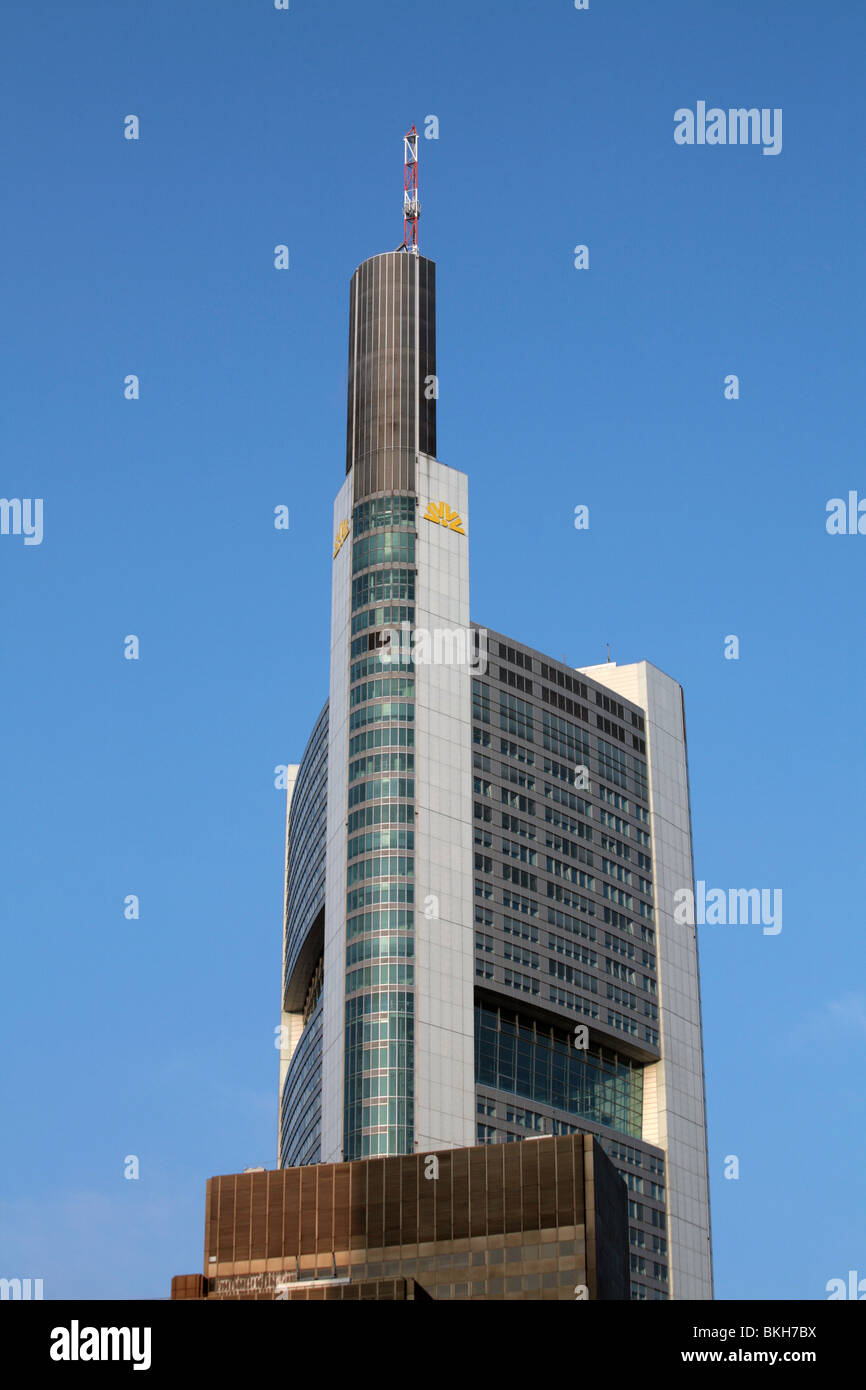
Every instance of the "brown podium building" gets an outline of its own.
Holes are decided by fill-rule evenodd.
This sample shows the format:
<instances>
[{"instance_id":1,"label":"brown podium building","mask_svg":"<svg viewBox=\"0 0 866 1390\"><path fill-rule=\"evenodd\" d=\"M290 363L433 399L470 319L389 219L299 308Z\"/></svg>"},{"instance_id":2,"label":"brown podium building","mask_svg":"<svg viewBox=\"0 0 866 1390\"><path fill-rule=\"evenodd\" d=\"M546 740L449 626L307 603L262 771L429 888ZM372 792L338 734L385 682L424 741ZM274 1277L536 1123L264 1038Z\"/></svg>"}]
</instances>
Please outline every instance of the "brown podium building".
<instances>
[{"instance_id":1,"label":"brown podium building","mask_svg":"<svg viewBox=\"0 0 866 1390\"><path fill-rule=\"evenodd\" d=\"M594 1137L574 1134L509 1145L494 1145L228 1175L210 1179L207 1183L204 1274L180 1276L172 1281L172 1299L263 1300L629 1299L628 1188Z\"/></svg>"}]
</instances>

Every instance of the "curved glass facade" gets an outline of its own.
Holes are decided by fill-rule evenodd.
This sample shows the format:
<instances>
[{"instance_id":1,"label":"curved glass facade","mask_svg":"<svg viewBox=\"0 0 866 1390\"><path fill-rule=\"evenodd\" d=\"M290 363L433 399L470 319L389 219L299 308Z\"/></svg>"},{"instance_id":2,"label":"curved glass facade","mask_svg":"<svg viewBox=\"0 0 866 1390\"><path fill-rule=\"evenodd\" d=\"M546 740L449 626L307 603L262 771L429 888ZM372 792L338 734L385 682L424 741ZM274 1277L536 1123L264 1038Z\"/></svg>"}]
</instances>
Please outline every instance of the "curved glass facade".
<instances>
[{"instance_id":1,"label":"curved glass facade","mask_svg":"<svg viewBox=\"0 0 866 1390\"><path fill-rule=\"evenodd\" d=\"M319 1162L321 1157L321 1077L322 1055L322 999L321 995L308 1020L291 1060L283 1089L281 1104L281 1124L280 1167L286 1167Z\"/></svg>"},{"instance_id":2,"label":"curved glass facade","mask_svg":"<svg viewBox=\"0 0 866 1390\"><path fill-rule=\"evenodd\" d=\"M411 493L372 497L353 507L352 638L350 654L350 688L346 902L344 1125L343 1159L412 1152L414 1140L414 1074L415 680L411 658L384 645L386 630L414 623L416 498Z\"/></svg>"},{"instance_id":3,"label":"curved glass facade","mask_svg":"<svg viewBox=\"0 0 866 1390\"><path fill-rule=\"evenodd\" d=\"M328 758L328 705L326 701L313 729L301 762L292 796L289 819L289 844L286 889L286 934L283 987L285 992L311 928L324 904Z\"/></svg>"},{"instance_id":4,"label":"curved glass facade","mask_svg":"<svg viewBox=\"0 0 866 1390\"><path fill-rule=\"evenodd\" d=\"M283 973L283 1017L286 1028L303 1026L284 1075L280 1103L279 1163L283 1166L319 1162L321 1147L322 988L321 937L325 892L329 706L326 702L310 735L292 791L289 814Z\"/></svg>"}]
</instances>

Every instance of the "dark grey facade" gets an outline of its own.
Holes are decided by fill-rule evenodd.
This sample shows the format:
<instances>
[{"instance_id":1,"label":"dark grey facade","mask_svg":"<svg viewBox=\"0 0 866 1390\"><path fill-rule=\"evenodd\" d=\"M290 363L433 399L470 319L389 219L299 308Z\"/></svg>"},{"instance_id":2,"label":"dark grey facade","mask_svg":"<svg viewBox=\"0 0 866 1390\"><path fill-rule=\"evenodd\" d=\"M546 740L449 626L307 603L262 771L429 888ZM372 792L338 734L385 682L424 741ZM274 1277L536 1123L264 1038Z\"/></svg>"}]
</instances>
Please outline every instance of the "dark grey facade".
<instances>
[{"instance_id":1,"label":"dark grey facade","mask_svg":"<svg viewBox=\"0 0 866 1390\"><path fill-rule=\"evenodd\" d=\"M632 1293L636 1299L667 1296L664 1151L643 1141L643 1068L660 1057L658 983L644 712L552 658L488 629L489 668L473 681L473 802L475 857L477 1141L512 1142L530 1134L595 1133L630 1189ZM583 1022L590 1030L589 1048L576 1050L572 1030ZM586 767L588 790L577 787L579 767Z\"/></svg>"},{"instance_id":2,"label":"dark grey facade","mask_svg":"<svg viewBox=\"0 0 866 1390\"><path fill-rule=\"evenodd\" d=\"M350 296L349 363L346 473L355 470L354 499L356 503L375 494L415 493L415 464L418 451L436 457L435 264L427 258L398 251L377 255L361 263L352 278Z\"/></svg>"}]
</instances>

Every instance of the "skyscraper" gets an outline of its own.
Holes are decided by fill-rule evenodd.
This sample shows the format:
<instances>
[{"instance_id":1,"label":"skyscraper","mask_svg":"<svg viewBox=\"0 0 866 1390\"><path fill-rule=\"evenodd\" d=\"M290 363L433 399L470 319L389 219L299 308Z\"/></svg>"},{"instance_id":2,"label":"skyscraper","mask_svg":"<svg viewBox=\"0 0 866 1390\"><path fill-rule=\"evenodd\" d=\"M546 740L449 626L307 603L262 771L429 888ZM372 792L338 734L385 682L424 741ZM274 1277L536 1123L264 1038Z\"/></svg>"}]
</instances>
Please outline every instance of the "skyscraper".
<instances>
[{"instance_id":1,"label":"skyscraper","mask_svg":"<svg viewBox=\"0 0 866 1390\"><path fill-rule=\"evenodd\" d=\"M362 262L351 283L346 477L334 503L330 691L289 787L283 968L279 1165L326 1163L579 1132L596 1135L629 1186L632 1298L710 1298L712 1291L702 1039L695 928L673 922L673 893L693 883L685 712L680 685L647 662L575 669L470 621L468 478L436 458L435 266L418 254L412 215L402 248ZM407 137L407 206L417 219L417 193L408 174L416 150Z\"/></svg>"}]
</instances>

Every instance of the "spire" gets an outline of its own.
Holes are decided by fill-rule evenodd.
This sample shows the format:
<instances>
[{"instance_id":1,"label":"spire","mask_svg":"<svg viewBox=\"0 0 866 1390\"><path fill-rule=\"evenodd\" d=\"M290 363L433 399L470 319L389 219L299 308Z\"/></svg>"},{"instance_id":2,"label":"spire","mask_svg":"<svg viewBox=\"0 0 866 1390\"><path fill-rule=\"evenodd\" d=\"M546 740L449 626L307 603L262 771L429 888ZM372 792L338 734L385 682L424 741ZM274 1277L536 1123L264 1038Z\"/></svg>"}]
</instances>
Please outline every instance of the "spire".
<instances>
[{"instance_id":1,"label":"spire","mask_svg":"<svg viewBox=\"0 0 866 1390\"><path fill-rule=\"evenodd\" d=\"M404 138L404 197L403 204L404 226L404 237L402 245L399 249L418 254L418 218L420 214L420 203L418 197L418 136L414 123Z\"/></svg>"}]
</instances>

